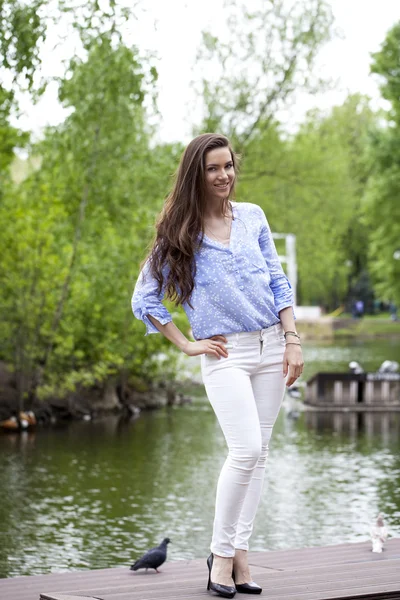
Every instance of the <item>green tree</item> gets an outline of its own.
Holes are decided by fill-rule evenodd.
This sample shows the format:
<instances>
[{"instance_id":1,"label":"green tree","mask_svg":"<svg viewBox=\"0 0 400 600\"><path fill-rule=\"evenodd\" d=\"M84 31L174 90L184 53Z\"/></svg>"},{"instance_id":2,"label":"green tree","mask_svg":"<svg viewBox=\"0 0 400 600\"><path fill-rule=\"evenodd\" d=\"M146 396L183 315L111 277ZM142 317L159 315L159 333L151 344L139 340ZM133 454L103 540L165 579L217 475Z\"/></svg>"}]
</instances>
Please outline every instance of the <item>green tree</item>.
<instances>
[{"instance_id":1,"label":"green tree","mask_svg":"<svg viewBox=\"0 0 400 600\"><path fill-rule=\"evenodd\" d=\"M231 138L238 151L244 151L252 136L272 125L278 110L286 107L297 90L314 91L321 88L322 82L313 76L313 66L318 52L323 44L330 39L333 19L330 7L324 0L301 1L291 5L284 0L268 0L252 8L255 3L245 4L237 0L225 1L225 21L227 25L226 41L221 40L208 31L203 33L203 43L198 58L198 69L202 75L201 90L204 112L204 118L200 131L223 131ZM203 75L212 72L212 78Z\"/></svg>"},{"instance_id":2,"label":"green tree","mask_svg":"<svg viewBox=\"0 0 400 600\"><path fill-rule=\"evenodd\" d=\"M39 56L40 43L45 39L45 27L40 18L39 13L46 0L34 0L28 4L19 0L0 0L0 67L3 77L3 82L0 82L0 181L4 181L9 167L14 157L14 148L23 146L27 143L29 136L10 125L10 115L18 113L18 105L16 97L18 89L32 90L34 74L40 61Z\"/></svg>"},{"instance_id":3,"label":"green tree","mask_svg":"<svg viewBox=\"0 0 400 600\"><path fill-rule=\"evenodd\" d=\"M30 156L35 165L21 183L3 179L0 219L3 244L0 260L0 357L15 369L21 407L26 399L35 396L64 395L79 385L100 384L110 377L140 376L149 379L174 375L175 357L172 351L167 362L159 360L159 351L170 352L171 348L161 336L144 337L144 326L133 319L130 298L146 248L153 236L155 214L159 211L182 148L177 144L155 145L152 140L154 130L149 125L149 112L154 118L156 70L149 55L139 54L137 47L126 47L122 37L123 24L133 17L133 8L122 8L112 1L100 4L95 0L85 3L60 1L50 6L47 1L35 2L35 18L10 19L10 15L18 15L23 4L11 0L0 5L3 30L0 44L17 90L19 83L36 97L45 88L41 83L36 90L32 82L40 80L40 56L38 49L52 19L65 18L71 34L78 32L82 45L78 53L65 64L65 74L58 79L60 102L70 110L69 117L58 127L48 127L41 142L30 146ZM14 93L2 88L0 95L1 166L8 170L16 146L30 137L9 126L8 117L16 107ZM18 53L28 39L31 44L28 65L18 60ZM182 320L182 311L177 310L173 317ZM29 23L35 31L25 33Z\"/></svg>"},{"instance_id":4,"label":"green tree","mask_svg":"<svg viewBox=\"0 0 400 600\"><path fill-rule=\"evenodd\" d=\"M372 141L370 148L370 162L372 174L369 181L365 198L365 220L370 232L370 244L369 249L370 269L375 281L377 291L381 298L400 303L400 261L395 259L396 253L400 248L400 72L400 21L388 33L380 51L372 55L371 72L380 76L382 96L391 103L391 107L387 114L388 126L377 132Z\"/></svg>"},{"instance_id":5,"label":"green tree","mask_svg":"<svg viewBox=\"0 0 400 600\"><path fill-rule=\"evenodd\" d=\"M86 59L72 58L65 78L60 83L60 101L73 111L62 125L47 130L44 140L31 150L41 158L41 166L7 197L0 210L0 220L5 236L5 250L0 259L3 339L9 340L2 357L14 364L18 377L21 398L39 388L40 395L63 394L81 384L92 385L127 368L137 373L156 376L159 369L155 353L166 344L159 335L144 341L144 330L135 326L130 307L130 296L144 252L144 244L150 241L155 212L160 207L177 149L173 147L152 148L144 104L146 87L150 88L157 72L149 65L140 63L136 48L127 48L114 34L102 33L86 43L88 54Z\"/></svg>"}]
</instances>

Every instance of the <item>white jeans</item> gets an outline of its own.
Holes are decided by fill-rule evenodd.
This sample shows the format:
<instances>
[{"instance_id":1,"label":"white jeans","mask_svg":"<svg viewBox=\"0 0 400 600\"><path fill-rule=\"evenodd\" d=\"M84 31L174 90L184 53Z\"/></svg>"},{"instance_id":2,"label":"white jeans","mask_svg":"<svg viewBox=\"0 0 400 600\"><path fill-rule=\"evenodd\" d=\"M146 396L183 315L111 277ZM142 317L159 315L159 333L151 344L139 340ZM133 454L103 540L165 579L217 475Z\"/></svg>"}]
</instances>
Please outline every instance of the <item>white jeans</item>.
<instances>
[{"instance_id":1,"label":"white jeans","mask_svg":"<svg viewBox=\"0 0 400 600\"><path fill-rule=\"evenodd\" d=\"M285 386L285 379L283 375L283 358L285 346L282 325L278 324L258 331L234 333L226 335L229 357L220 359L206 354L201 355L201 370L206 392L225 437L229 451L218 480L212 540L210 548L213 553L226 557L234 556L235 548L248 550L255 517L261 495L268 452L268 445L282 402Z\"/></svg>"}]
</instances>

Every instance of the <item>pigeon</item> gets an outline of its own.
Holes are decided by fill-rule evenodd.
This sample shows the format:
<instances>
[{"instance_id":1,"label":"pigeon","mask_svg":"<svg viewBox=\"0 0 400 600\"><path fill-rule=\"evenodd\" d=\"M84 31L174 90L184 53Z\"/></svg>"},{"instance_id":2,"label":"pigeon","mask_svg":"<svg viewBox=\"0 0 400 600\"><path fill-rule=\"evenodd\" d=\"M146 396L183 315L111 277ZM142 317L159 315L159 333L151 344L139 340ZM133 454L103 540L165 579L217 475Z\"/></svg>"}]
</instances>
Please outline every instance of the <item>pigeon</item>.
<instances>
[{"instance_id":1,"label":"pigeon","mask_svg":"<svg viewBox=\"0 0 400 600\"><path fill-rule=\"evenodd\" d=\"M399 369L399 364L397 361L385 360L381 365L378 370L379 373L396 373Z\"/></svg>"},{"instance_id":2,"label":"pigeon","mask_svg":"<svg viewBox=\"0 0 400 600\"><path fill-rule=\"evenodd\" d=\"M167 555L167 544L170 543L170 539L168 538L164 538L160 545L156 547L149 550L130 567L131 570L135 571L142 568L146 568L146 573L149 568L155 569L156 572L159 573L158 568L160 566L165 562Z\"/></svg>"},{"instance_id":3,"label":"pigeon","mask_svg":"<svg viewBox=\"0 0 400 600\"><path fill-rule=\"evenodd\" d=\"M349 368L351 373L356 374L360 374L364 372L364 370L359 363L355 361L351 361L349 364Z\"/></svg>"},{"instance_id":4,"label":"pigeon","mask_svg":"<svg viewBox=\"0 0 400 600\"><path fill-rule=\"evenodd\" d=\"M294 384L287 388L287 390L286 390L289 395L294 398L299 399L301 398L301 392L298 385Z\"/></svg>"},{"instance_id":5,"label":"pigeon","mask_svg":"<svg viewBox=\"0 0 400 600\"><path fill-rule=\"evenodd\" d=\"M384 524L383 517L381 513L379 513L377 519L376 524L371 527L370 532L371 537L372 541L372 552L381 553L383 549L384 543L388 537L388 533L387 529Z\"/></svg>"}]
</instances>

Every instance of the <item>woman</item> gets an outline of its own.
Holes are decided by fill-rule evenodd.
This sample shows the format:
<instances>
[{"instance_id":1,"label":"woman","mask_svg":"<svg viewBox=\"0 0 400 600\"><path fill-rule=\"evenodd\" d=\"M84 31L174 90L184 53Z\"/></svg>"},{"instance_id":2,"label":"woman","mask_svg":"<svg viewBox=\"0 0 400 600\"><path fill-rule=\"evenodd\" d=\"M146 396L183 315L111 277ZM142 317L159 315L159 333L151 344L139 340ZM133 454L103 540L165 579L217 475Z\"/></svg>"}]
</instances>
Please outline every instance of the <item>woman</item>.
<instances>
[{"instance_id":1,"label":"woman","mask_svg":"<svg viewBox=\"0 0 400 600\"><path fill-rule=\"evenodd\" d=\"M211 550L207 563L209 570L208 589L224 597L232 598L237 591L245 593L260 593L261 589L251 578L247 560L248 544L261 494L269 441L282 401L285 383L290 386L302 372L303 364L300 341L294 326L292 290L280 264L267 220L261 208L257 204L233 202L237 165L237 158L226 137L215 134L203 134L192 140L183 153L174 185L156 225L156 238L136 284L132 300L133 314L147 325L146 335L160 331L183 352L189 356L201 355L201 369L206 392L223 432L229 449L229 453L218 480ZM187 314L195 341L191 341L174 325L170 314L161 302L164 295L182 306Z\"/></svg>"}]
</instances>

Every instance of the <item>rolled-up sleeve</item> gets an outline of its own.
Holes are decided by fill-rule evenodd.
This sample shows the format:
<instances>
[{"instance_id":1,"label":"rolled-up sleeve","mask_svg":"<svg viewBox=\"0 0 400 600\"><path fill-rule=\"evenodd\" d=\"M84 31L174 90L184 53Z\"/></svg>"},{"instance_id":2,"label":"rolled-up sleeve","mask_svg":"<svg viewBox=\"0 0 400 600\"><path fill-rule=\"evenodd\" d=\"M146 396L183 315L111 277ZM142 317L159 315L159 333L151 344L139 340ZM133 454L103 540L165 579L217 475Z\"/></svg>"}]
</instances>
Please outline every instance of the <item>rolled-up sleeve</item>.
<instances>
[{"instance_id":1,"label":"rolled-up sleeve","mask_svg":"<svg viewBox=\"0 0 400 600\"><path fill-rule=\"evenodd\" d=\"M294 298L292 288L290 283L281 265L276 249L268 221L263 210L259 207L260 212L261 228L259 236L259 244L263 255L267 264L270 274L270 287L273 293L275 306L278 313L283 309L292 306L293 308Z\"/></svg>"},{"instance_id":2,"label":"rolled-up sleeve","mask_svg":"<svg viewBox=\"0 0 400 600\"><path fill-rule=\"evenodd\" d=\"M150 272L148 262L146 262L137 280L134 290L131 303L134 316L145 323L146 327L146 331L145 336L154 333L159 333L159 331L153 324L147 316L150 315L157 319L163 326L172 320L172 316L162 303L164 297L165 285L159 295L157 292L158 284ZM163 271L164 281L166 275Z\"/></svg>"}]
</instances>

